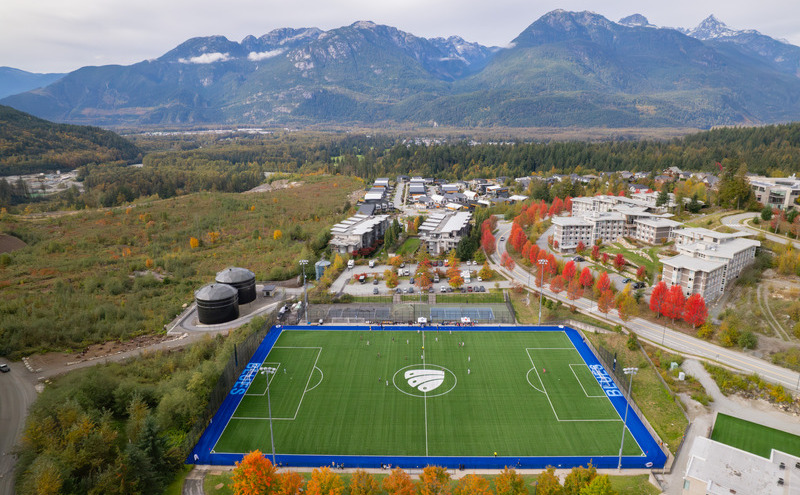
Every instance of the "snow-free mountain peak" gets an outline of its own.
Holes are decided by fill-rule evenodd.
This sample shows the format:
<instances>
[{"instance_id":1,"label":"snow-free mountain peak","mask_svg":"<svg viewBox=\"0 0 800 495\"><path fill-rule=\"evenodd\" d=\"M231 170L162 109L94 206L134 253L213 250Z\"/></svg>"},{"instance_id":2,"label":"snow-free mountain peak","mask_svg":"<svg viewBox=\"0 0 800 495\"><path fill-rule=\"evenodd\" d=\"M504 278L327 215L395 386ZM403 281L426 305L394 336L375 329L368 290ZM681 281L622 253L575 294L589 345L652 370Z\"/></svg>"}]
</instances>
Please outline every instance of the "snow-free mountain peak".
<instances>
[{"instance_id":1,"label":"snow-free mountain peak","mask_svg":"<svg viewBox=\"0 0 800 495\"><path fill-rule=\"evenodd\" d=\"M622 18L617 23L628 27L641 27L656 28L657 26L650 23L648 19L644 16L638 13Z\"/></svg>"}]
</instances>

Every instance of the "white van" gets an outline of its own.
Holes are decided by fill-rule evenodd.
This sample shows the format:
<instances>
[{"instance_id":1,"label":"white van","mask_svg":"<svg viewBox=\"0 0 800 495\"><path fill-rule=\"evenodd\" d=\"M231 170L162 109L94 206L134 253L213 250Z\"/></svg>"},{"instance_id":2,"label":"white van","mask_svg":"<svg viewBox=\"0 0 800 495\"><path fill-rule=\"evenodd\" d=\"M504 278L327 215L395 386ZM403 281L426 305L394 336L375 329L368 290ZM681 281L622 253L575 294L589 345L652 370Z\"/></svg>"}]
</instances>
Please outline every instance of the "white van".
<instances>
[{"instance_id":1,"label":"white van","mask_svg":"<svg viewBox=\"0 0 800 495\"><path fill-rule=\"evenodd\" d=\"M375 260L370 260L369 263L369 268L374 268L375 266Z\"/></svg>"},{"instance_id":2,"label":"white van","mask_svg":"<svg viewBox=\"0 0 800 495\"><path fill-rule=\"evenodd\" d=\"M352 269L354 266L354 260L351 259L350 261L349 259L347 265L348 269Z\"/></svg>"}]
</instances>

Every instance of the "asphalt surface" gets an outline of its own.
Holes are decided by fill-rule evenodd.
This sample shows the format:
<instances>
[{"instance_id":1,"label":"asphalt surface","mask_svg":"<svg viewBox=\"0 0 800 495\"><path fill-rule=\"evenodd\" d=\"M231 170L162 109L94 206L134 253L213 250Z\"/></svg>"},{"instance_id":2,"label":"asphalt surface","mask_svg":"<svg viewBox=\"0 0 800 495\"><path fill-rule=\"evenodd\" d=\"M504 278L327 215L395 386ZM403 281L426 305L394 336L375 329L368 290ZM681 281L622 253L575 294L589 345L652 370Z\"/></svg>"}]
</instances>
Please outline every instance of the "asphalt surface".
<instances>
[{"instance_id":1,"label":"asphalt surface","mask_svg":"<svg viewBox=\"0 0 800 495\"><path fill-rule=\"evenodd\" d=\"M22 432L28 409L37 397L32 376L22 363L8 363L11 368L10 372L0 374L0 494L11 495L15 493L13 472L16 460L11 451L18 441Z\"/></svg>"},{"instance_id":2,"label":"asphalt surface","mask_svg":"<svg viewBox=\"0 0 800 495\"><path fill-rule=\"evenodd\" d=\"M785 237L772 234L756 229L742 223L745 220L759 216L759 213L755 212L748 212L724 217L721 220L723 225L739 230L759 235L763 235L770 240L785 245L789 239ZM796 248L800 249L800 241L792 241Z\"/></svg>"},{"instance_id":3,"label":"asphalt surface","mask_svg":"<svg viewBox=\"0 0 800 495\"><path fill-rule=\"evenodd\" d=\"M578 311L613 324L618 324L629 329L643 339L681 354L706 359L749 374L756 374L768 381L782 385L792 391L797 391L800 380L800 374L773 364L745 353L722 347L671 329L662 324L657 324L641 318L632 318L627 321L621 321L614 310L606 314L598 311L596 302L584 298L569 300L565 293L553 294L546 285L544 292L549 298L559 300L566 304L575 306ZM499 258L506 249L506 241L497 241L497 250L490 260L495 266L493 268L525 285L530 273L516 265L512 272L499 265ZM501 222L496 237L508 237L510 230L510 223Z\"/></svg>"}]
</instances>

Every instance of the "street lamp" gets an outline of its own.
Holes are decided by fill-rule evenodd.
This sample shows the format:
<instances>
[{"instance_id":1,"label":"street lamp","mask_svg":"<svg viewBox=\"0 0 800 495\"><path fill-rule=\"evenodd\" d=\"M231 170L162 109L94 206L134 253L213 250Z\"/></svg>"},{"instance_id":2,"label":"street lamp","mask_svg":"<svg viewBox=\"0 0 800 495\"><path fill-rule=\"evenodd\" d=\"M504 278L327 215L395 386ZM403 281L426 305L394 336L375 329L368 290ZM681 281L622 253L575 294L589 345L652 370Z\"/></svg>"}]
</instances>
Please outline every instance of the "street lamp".
<instances>
[{"instance_id":1,"label":"street lamp","mask_svg":"<svg viewBox=\"0 0 800 495\"><path fill-rule=\"evenodd\" d=\"M299 262L302 267L303 277L304 296L305 316L306 324L309 324L308 317L308 301L307 297L306 278L306 270L305 268L308 263L308 259L301 259Z\"/></svg>"},{"instance_id":2,"label":"street lamp","mask_svg":"<svg viewBox=\"0 0 800 495\"><path fill-rule=\"evenodd\" d=\"M260 373L266 376L267 382L268 411L269 415L270 434L272 451L272 463L275 467L275 450L272 417L271 410L270 387L270 382L269 375L276 373L277 369L273 367L261 367L259 370Z\"/></svg>"},{"instance_id":3,"label":"street lamp","mask_svg":"<svg viewBox=\"0 0 800 495\"><path fill-rule=\"evenodd\" d=\"M541 265L540 269L541 273L540 286L539 290L540 292L540 300L538 320L538 325L541 325L542 302L543 300L543 280L545 265L549 264L547 259L540 259L536 262Z\"/></svg>"},{"instance_id":4,"label":"street lamp","mask_svg":"<svg viewBox=\"0 0 800 495\"><path fill-rule=\"evenodd\" d=\"M628 393L622 431L621 444L619 454L618 470L621 470L623 448L624 446L624 435L627 427L627 423L628 411L630 407L631 395L633 376L637 374L638 368L635 367L623 368L625 375L631 375L629 381L629 386Z\"/></svg>"}]
</instances>

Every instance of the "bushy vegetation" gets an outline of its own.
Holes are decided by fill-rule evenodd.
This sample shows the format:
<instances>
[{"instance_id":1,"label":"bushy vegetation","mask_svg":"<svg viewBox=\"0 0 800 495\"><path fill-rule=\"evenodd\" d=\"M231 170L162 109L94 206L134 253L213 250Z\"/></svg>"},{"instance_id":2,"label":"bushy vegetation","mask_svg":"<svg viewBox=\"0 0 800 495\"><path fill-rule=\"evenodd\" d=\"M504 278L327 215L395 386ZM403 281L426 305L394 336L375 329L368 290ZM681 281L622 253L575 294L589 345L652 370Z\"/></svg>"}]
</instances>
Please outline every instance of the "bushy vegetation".
<instances>
[{"instance_id":1,"label":"bushy vegetation","mask_svg":"<svg viewBox=\"0 0 800 495\"><path fill-rule=\"evenodd\" d=\"M718 385L723 394L730 395L739 393L758 398L762 398L771 402L778 403L792 403L794 399L791 394L783 386L770 384L757 375L742 375L712 364L704 363L706 369Z\"/></svg>"},{"instance_id":2,"label":"bushy vegetation","mask_svg":"<svg viewBox=\"0 0 800 495\"><path fill-rule=\"evenodd\" d=\"M157 352L122 364L114 363L78 370L48 383L31 409L21 441L17 469L17 490L20 495L48 493L90 493L103 494L160 493L178 469L197 439L189 433L203 420L210 393L233 352L234 346L263 324L263 319L256 319L249 325L231 333L228 337L207 338L180 351Z\"/></svg>"},{"instance_id":3,"label":"bushy vegetation","mask_svg":"<svg viewBox=\"0 0 800 495\"><path fill-rule=\"evenodd\" d=\"M255 272L257 280L284 280L300 274L299 259L308 259L313 264L327 245L330 226L342 218L341 207L350 193L362 183L347 177L307 176L300 187L275 191L267 194L240 195L205 193L159 201L141 202L132 207L81 213L33 221L5 213L0 219L0 231L15 235L29 244L26 248L13 252L0 267L0 354L16 358L30 353L58 349L72 349L111 339L126 339L139 334L159 332L193 299L193 292L213 280L216 273L228 266L242 266ZM272 234L278 229L285 233L277 239Z\"/></svg>"},{"instance_id":4,"label":"bushy vegetation","mask_svg":"<svg viewBox=\"0 0 800 495\"><path fill-rule=\"evenodd\" d=\"M0 176L24 174L62 169L73 169L85 164L120 161L131 163L142 156L140 150L130 142L116 134L96 127L92 127L52 123L6 106L0 105L0 170Z\"/></svg>"}]
</instances>

